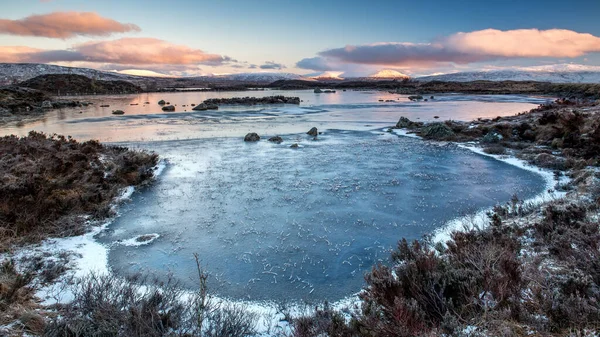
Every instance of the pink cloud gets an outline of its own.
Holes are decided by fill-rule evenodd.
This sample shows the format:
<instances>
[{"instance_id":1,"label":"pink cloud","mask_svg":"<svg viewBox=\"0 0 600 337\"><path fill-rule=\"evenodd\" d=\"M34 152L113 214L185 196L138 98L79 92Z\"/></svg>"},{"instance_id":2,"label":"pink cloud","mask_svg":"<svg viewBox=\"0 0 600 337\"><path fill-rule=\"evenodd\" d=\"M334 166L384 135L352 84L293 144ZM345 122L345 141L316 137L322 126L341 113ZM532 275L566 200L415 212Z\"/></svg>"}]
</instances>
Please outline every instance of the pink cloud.
<instances>
[{"instance_id":1,"label":"pink cloud","mask_svg":"<svg viewBox=\"0 0 600 337\"><path fill-rule=\"evenodd\" d=\"M96 13L90 12L56 12L48 14L38 15L34 15L18 20L0 19L0 33L21 36L30 36L67 39L77 36L107 36L114 33L136 32L141 30L137 25L127 23L123 23L110 19L102 17Z\"/></svg>"},{"instance_id":2,"label":"pink cloud","mask_svg":"<svg viewBox=\"0 0 600 337\"><path fill-rule=\"evenodd\" d=\"M216 54L210 54L198 49L194 49L187 46L174 44L165 41L152 38L123 38L118 40L90 42L76 45L67 50L43 50L24 47L0 47L0 62L48 63L53 62L79 62L104 63L131 65L192 65L199 64L218 65L231 60L229 57Z\"/></svg>"},{"instance_id":3,"label":"pink cloud","mask_svg":"<svg viewBox=\"0 0 600 337\"><path fill-rule=\"evenodd\" d=\"M354 45L322 51L318 57L304 59L298 62L297 66L301 68L319 70L336 70L346 64L351 64L418 67L436 66L442 64L467 64L477 62L511 58L572 58L581 56L589 53L600 52L600 38L589 34L560 29L541 30L535 29L526 29L502 31L493 29L488 29L465 33L458 33L426 43L386 42L352 46Z\"/></svg>"},{"instance_id":4,"label":"pink cloud","mask_svg":"<svg viewBox=\"0 0 600 337\"><path fill-rule=\"evenodd\" d=\"M0 62L14 63L23 62L23 56L41 52L42 50L34 48L27 47L21 46L0 46Z\"/></svg>"},{"instance_id":5,"label":"pink cloud","mask_svg":"<svg viewBox=\"0 0 600 337\"><path fill-rule=\"evenodd\" d=\"M218 64L230 58L215 54L210 54L198 49L193 49L187 46L173 44L162 40L151 38L123 38L111 41L90 42L74 46L73 50L83 56L86 61L97 62L102 62L122 64Z\"/></svg>"}]
</instances>

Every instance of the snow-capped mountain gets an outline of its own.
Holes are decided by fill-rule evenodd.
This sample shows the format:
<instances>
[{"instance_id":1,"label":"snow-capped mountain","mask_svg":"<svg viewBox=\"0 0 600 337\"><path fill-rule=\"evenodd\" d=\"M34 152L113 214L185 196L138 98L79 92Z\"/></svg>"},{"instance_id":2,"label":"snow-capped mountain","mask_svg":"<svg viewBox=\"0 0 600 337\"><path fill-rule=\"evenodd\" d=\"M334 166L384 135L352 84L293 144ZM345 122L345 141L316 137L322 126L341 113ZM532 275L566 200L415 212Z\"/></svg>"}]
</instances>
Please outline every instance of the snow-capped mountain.
<instances>
[{"instance_id":1,"label":"snow-capped mountain","mask_svg":"<svg viewBox=\"0 0 600 337\"><path fill-rule=\"evenodd\" d=\"M516 68L509 70L492 70L472 72L462 72L447 74L430 76L418 77L417 80L422 81L445 81L464 82L481 80L492 81L531 81L561 83L600 83L600 67L568 64L558 64L556 65L525 67Z\"/></svg>"},{"instance_id":2,"label":"snow-capped mountain","mask_svg":"<svg viewBox=\"0 0 600 337\"><path fill-rule=\"evenodd\" d=\"M41 75L52 74L70 74L81 75L99 80L126 80L131 81L143 79L143 77L136 76L85 68L78 68L44 64L22 63L0 63L0 85L6 85L21 82Z\"/></svg>"},{"instance_id":3,"label":"snow-capped mountain","mask_svg":"<svg viewBox=\"0 0 600 337\"><path fill-rule=\"evenodd\" d=\"M337 71L327 71L322 73L314 74L307 78L320 81L339 81L344 80L343 76L342 78L343 72Z\"/></svg>"},{"instance_id":4,"label":"snow-capped mountain","mask_svg":"<svg viewBox=\"0 0 600 337\"><path fill-rule=\"evenodd\" d=\"M385 69L369 76L368 77L368 78L373 79L399 79L410 78L410 76L397 71L388 69Z\"/></svg>"}]
</instances>

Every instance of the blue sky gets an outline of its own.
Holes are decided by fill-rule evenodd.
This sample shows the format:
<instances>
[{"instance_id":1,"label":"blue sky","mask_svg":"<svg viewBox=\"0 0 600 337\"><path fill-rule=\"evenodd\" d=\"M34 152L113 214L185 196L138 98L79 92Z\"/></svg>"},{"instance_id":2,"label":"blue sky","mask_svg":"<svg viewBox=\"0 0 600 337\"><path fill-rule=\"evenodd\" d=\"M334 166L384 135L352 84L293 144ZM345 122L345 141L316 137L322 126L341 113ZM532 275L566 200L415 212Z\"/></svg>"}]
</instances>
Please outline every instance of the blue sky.
<instances>
[{"instance_id":1,"label":"blue sky","mask_svg":"<svg viewBox=\"0 0 600 337\"><path fill-rule=\"evenodd\" d=\"M108 36L78 36L68 39L0 34L0 46L20 46L48 50L68 49L75 45L90 41L113 40L125 37L149 37L227 57L240 62L233 69L230 63L217 66L199 64L199 68L206 72L256 71L269 60L286 67L280 71L304 73L320 70L296 68L296 63L304 59L318 57L319 52L351 45L367 45L380 42L427 43L461 32L473 32L491 28L502 31L534 28L539 30L560 29L600 36L600 0L578 1L497 1L451 1L433 0L425 2L409 1L347 1L237 0L192 1L188 0L154 1L124 0L117 1L31 0L11 1L3 0L0 6L0 19L17 20L36 14L71 11L96 13L102 17L139 26L140 32L115 33ZM516 58L512 57L459 64L440 64L415 67L404 64L383 65L343 63L338 70L358 69L369 71L379 68L394 68L410 72L412 67L420 72L454 69L471 69L493 67L525 66L572 62L600 66L598 51L594 50L575 57Z\"/></svg>"}]
</instances>

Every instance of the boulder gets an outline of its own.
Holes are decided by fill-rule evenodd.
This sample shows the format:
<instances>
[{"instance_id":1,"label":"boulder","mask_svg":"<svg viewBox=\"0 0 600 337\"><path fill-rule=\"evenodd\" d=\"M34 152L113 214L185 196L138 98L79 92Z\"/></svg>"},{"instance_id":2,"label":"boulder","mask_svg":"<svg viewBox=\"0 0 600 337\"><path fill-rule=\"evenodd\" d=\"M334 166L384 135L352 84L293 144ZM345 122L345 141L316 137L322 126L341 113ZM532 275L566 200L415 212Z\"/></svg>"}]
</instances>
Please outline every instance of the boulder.
<instances>
[{"instance_id":1,"label":"boulder","mask_svg":"<svg viewBox=\"0 0 600 337\"><path fill-rule=\"evenodd\" d=\"M247 142L255 142L260 140L260 136L256 133L249 133L245 136L244 141Z\"/></svg>"},{"instance_id":2,"label":"boulder","mask_svg":"<svg viewBox=\"0 0 600 337\"><path fill-rule=\"evenodd\" d=\"M299 144L295 143L291 145L290 148L299 148Z\"/></svg>"},{"instance_id":3,"label":"boulder","mask_svg":"<svg viewBox=\"0 0 600 337\"><path fill-rule=\"evenodd\" d=\"M320 88L316 88L315 90L314 88L314 93L322 93L323 92Z\"/></svg>"},{"instance_id":4,"label":"boulder","mask_svg":"<svg viewBox=\"0 0 600 337\"><path fill-rule=\"evenodd\" d=\"M400 118L396 125L396 128L409 129L415 128L421 126L422 124L423 123L415 122L414 122L405 117L400 117Z\"/></svg>"},{"instance_id":5,"label":"boulder","mask_svg":"<svg viewBox=\"0 0 600 337\"><path fill-rule=\"evenodd\" d=\"M41 105L41 108L46 109L52 109L53 107L52 102L50 101L43 101Z\"/></svg>"},{"instance_id":6,"label":"boulder","mask_svg":"<svg viewBox=\"0 0 600 337\"><path fill-rule=\"evenodd\" d=\"M126 113L122 110L113 110L112 113L114 115L122 115Z\"/></svg>"},{"instance_id":7,"label":"boulder","mask_svg":"<svg viewBox=\"0 0 600 337\"><path fill-rule=\"evenodd\" d=\"M167 103L163 100L161 100L157 103L160 105L164 105Z\"/></svg>"},{"instance_id":8,"label":"boulder","mask_svg":"<svg viewBox=\"0 0 600 337\"><path fill-rule=\"evenodd\" d=\"M423 98L423 96L421 95L411 95L413 96L408 96L408 99L412 101L422 100Z\"/></svg>"},{"instance_id":9,"label":"boulder","mask_svg":"<svg viewBox=\"0 0 600 337\"><path fill-rule=\"evenodd\" d=\"M163 109L161 110L166 111L175 111L175 107L172 105L168 105L161 108Z\"/></svg>"},{"instance_id":10,"label":"boulder","mask_svg":"<svg viewBox=\"0 0 600 337\"><path fill-rule=\"evenodd\" d=\"M206 104L202 103L201 103L197 105L192 108L192 110L197 111L203 111L208 110L208 108Z\"/></svg>"},{"instance_id":11,"label":"boulder","mask_svg":"<svg viewBox=\"0 0 600 337\"><path fill-rule=\"evenodd\" d=\"M276 136L269 138L268 141L273 142L279 144L283 142L283 139L279 136Z\"/></svg>"},{"instance_id":12,"label":"boulder","mask_svg":"<svg viewBox=\"0 0 600 337\"><path fill-rule=\"evenodd\" d=\"M450 127L444 123L430 123L423 127L421 131L422 136L428 139L438 139L436 140L442 139L453 136L455 134Z\"/></svg>"},{"instance_id":13,"label":"boulder","mask_svg":"<svg viewBox=\"0 0 600 337\"><path fill-rule=\"evenodd\" d=\"M318 129L315 127L311 128L307 133L309 135L315 137L318 135Z\"/></svg>"}]
</instances>

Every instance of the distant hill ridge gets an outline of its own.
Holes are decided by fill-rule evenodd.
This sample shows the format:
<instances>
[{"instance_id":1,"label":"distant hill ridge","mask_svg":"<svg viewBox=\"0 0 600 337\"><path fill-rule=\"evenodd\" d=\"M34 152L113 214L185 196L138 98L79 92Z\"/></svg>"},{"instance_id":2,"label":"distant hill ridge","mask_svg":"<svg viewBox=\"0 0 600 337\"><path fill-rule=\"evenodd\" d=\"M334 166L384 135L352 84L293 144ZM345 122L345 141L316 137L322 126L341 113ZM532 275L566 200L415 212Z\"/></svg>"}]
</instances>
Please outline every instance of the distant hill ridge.
<instances>
[{"instance_id":1,"label":"distant hill ridge","mask_svg":"<svg viewBox=\"0 0 600 337\"><path fill-rule=\"evenodd\" d=\"M326 83L340 82L347 83L370 82L405 81L409 79L408 75L387 68L367 77L345 77L339 72L326 72L317 76L310 77L291 73L267 72L199 76L193 77L150 77L130 75L93 69L66 67L46 64L0 63L0 86L19 83L43 75L54 74L79 75L99 81L126 81L134 84L145 90L152 91L163 88L224 88L236 86L261 87L280 81L300 81L302 86L307 86L307 82L313 82L312 86L316 86L319 82ZM457 82L490 81L494 82L511 81L527 81L561 83L600 83L600 66L588 66L563 64L558 65L517 68L513 70L497 70L470 72L464 72L412 78L413 81L426 82L434 81Z\"/></svg>"}]
</instances>

